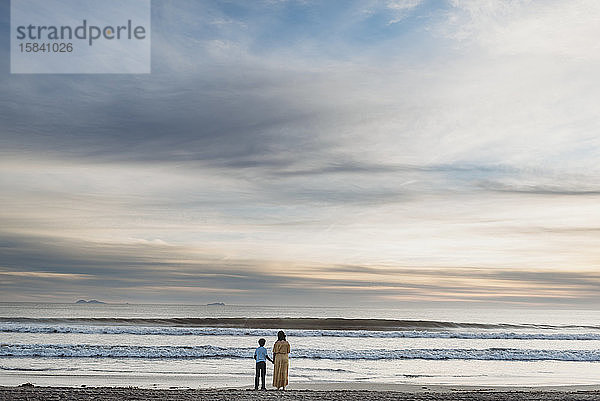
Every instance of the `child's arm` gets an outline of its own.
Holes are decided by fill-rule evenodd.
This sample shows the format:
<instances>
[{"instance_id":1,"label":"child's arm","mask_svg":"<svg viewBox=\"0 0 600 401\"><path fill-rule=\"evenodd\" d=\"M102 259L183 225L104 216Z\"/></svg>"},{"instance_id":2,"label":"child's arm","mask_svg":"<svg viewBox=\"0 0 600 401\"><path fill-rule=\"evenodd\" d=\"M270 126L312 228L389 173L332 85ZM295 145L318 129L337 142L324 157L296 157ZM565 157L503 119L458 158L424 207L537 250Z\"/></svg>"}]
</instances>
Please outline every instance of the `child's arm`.
<instances>
[{"instance_id":1,"label":"child's arm","mask_svg":"<svg viewBox=\"0 0 600 401\"><path fill-rule=\"evenodd\" d=\"M274 360L272 359L267 355L266 354L266 359L273 363L274 365ZM275 358L275 354L274 357L272 358Z\"/></svg>"},{"instance_id":2,"label":"child's arm","mask_svg":"<svg viewBox=\"0 0 600 401\"><path fill-rule=\"evenodd\" d=\"M257 359L256 350L253 357L255 360Z\"/></svg>"}]
</instances>

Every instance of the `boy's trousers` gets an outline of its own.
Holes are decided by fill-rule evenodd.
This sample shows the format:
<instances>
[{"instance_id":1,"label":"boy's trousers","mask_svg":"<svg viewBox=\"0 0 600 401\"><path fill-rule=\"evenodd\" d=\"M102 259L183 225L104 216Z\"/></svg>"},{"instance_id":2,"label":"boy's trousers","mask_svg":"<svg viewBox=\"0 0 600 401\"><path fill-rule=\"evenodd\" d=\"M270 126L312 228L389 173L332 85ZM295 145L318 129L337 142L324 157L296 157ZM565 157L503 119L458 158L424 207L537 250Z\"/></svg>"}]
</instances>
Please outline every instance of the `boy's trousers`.
<instances>
[{"instance_id":1,"label":"boy's trousers","mask_svg":"<svg viewBox=\"0 0 600 401\"><path fill-rule=\"evenodd\" d=\"M259 383L259 376L262 381L262 385L261 388L263 389L267 388L265 386L266 366L266 361L256 362L255 388L256 389L258 389Z\"/></svg>"}]
</instances>

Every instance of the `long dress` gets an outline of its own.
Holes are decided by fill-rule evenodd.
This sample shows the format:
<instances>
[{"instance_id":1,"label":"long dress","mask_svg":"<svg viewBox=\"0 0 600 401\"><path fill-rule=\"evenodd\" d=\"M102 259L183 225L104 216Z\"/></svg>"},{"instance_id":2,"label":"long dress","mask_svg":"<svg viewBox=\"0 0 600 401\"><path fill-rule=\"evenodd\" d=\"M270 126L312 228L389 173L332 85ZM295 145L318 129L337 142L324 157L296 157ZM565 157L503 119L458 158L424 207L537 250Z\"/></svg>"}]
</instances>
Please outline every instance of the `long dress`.
<instances>
[{"instance_id":1,"label":"long dress","mask_svg":"<svg viewBox=\"0 0 600 401\"><path fill-rule=\"evenodd\" d=\"M277 388L284 387L288 385L288 374L289 360L288 355L290 351L290 345L287 341L284 340L275 342L273 349L274 361L273 382L273 386Z\"/></svg>"}]
</instances>

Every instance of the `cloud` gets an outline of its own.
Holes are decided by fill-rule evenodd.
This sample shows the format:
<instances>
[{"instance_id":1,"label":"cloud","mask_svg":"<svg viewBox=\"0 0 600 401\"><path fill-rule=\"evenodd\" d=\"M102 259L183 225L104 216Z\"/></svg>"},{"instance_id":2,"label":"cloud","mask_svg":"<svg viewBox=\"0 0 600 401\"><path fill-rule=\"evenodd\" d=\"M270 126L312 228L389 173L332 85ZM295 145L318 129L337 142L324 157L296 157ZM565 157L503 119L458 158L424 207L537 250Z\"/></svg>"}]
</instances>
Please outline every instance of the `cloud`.
<instances>
[{"instance_id":1,"label":"cloud","mask_svg":"<svg viewBox=\"0 0 600 401\"><path fill-rule=\"evenodd\" d=\"M600 195L600 189L590 189L578 188L567 185L568 186L553 185L547 186L535 184L528 185L526 184L518 184L513 186L494 183L485 183L481 184L486 188L502 192L527 193L545 195L574 195L595 196Z\"/></svg>"},{"instance_id":2,"label":"cloud","mask_svg":"<svg viewBox=\"0 0 600 401\"><path fill-rule=\"evenodd\" d=\"M387 7L391 10L393 10L395 15L394 18L389 21L389 24L393 24L401 22L410 12L422 4L424 0L391 0L387 2Z\"/></svg>"},{"instance_id":3,"label":"cloud","mask_svg":"<svg viewBox=\"0 0 600 401\"><path fill-rule=\"evenodd\" d=\"M450 300L465 302L502 301L511 303L536 302L559 305L576 301L591 304L597 301L597 290L600 285L600 276L594 272L568 272L552 270L530 270L451 266L435 267L410 266L392 268L384 266L301 264L257 260L223 259L216 255L200 254L190 248L169 246L159 243L134 242L129 245L51 238L4 235L1 240L5 257L1 268L3 302L29 293L29 299L43 299L65 301L85 295L113 300L146 302L158 299L165 302L207 302L216 297L232 302L244 301L260 292L262 302L276 302L280 304L294 304L309 296L315 303L330 302L337 296L344 296L350 304L364 302L376 304L401 299L407 302L436 302Z\"/></svg>"},{"instance_id":4,"label":"cloud","mask_svg":"<svg viewBox=\"0 0 600 401\"><path fill-rule=\"evenodd\" d=\"M85 274L67 274L63 273L41 272L33 272L29 271L25 272L15 271L1 271L0 275L6 276L21 277L27 277L45 279L58 279L62 280L64 279L71 280L75 280L87 277Z\"/></svg>"},{"instance_id":5,"label":"cloud","mask_svg":"<svg viewBox=\"0 0 600 401\"><path fill-rule=\"evenodd\" d=\"M568 302L569 289L552 280L575 280L571 295L587 302L595 279L579 275L598 268L598 246L594 229L600 185L598 118L599 93L597 38L599 7L592 1L512 2L454 1L446 2L413 1L321 3L304 2L244 3L165 1L153 5L153 73L148 76L48 76L0 75L0 221L5 246L0 247L3 272L14 272L4 293L30 299L41 293L65 300L83 290L99 287L97 297L122 299L136 287L144 300L177 299L178 288L189 288L187 301L196 296L193 288L222 290L238 302L247 303L271 286L286 287L289 303L312 296L315 302L332 302L347 297L359 302L385 299L459 299L527 302L526 290L502 294L521 282L529 291L537 285L535 302ZM51 295L34 275L43 273L61 291ZM454 276L470 266L479 268L471 284ZM357 266L357 279L345 280L328 276L349 273L338 266ZM385 267L409 284L368 266ZM404 266L433 273L414 274L400 269ZM536 281L527 272L544 272ZM88 275L71 280L59 275Z\"/></svg>"},{"instance_id":6,"label":"cloud","mask_svg":"<svg viewBox=\"0 0 600 401\"><path fill-rule=\"evenodd\" d=\"M454 29L453 37L462 41L475 43L496 55L558 57L567 62L569 58L575 58L575 64L583 60L598 62L598 43L592 39L600 32L598 26L591 21L600 11L598 3L590 0L568 1L550 1L538 4L525 0L503 2L468 0L456 0L451 2L453 8L449 26Z\"/></svg>"}]
</instances>

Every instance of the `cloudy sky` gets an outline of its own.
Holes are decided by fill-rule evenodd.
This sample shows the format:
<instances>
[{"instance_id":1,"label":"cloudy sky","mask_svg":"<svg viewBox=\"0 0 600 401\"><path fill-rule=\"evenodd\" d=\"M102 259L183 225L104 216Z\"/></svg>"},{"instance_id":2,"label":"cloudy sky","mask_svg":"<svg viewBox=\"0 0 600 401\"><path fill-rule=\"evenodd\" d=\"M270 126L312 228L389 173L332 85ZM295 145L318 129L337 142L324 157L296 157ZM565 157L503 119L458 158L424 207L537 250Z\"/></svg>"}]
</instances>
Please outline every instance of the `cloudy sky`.
<instances>
[{"instance_id":1,"label":"cloudy sky","mask_svg":"<svg viewBox=\"0 0 600 401\"><path fill-rule=\"evenodd\" d=\"M312 1L234 1L160 0L152 4L152 73L148 75L21 75L9 73L9 1L0 0L0 301L73 301L83 297L115 302L204 303L216 301L255 305L404 305L408 303L467 303L476 305L588 307L600 302L600 2L593 0L505 1L468 0Z\"/></svg>"}]
</instances>

